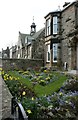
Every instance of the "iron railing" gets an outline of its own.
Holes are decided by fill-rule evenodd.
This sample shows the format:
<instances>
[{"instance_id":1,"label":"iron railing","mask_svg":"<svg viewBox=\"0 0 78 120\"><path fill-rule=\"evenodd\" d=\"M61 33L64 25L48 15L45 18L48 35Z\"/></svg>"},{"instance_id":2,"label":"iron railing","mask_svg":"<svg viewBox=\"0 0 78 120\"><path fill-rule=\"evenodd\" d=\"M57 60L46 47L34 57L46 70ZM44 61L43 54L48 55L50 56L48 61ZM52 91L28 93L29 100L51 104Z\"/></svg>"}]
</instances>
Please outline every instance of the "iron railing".
<instances>
[{"instance_id":1,"label":"iron railing","mask_svg":"<svg viewBox=\"0 0 78 120\"><path fill-rule=\"evenodd\" d=\"M12 110L11 108L12 111L11 112L14 120L28 120L28 116L27 116L25 111L22 105L21 106L21 102L20 104L17 100L18 99L12 98Z\"/></svg>"}]
</instances>

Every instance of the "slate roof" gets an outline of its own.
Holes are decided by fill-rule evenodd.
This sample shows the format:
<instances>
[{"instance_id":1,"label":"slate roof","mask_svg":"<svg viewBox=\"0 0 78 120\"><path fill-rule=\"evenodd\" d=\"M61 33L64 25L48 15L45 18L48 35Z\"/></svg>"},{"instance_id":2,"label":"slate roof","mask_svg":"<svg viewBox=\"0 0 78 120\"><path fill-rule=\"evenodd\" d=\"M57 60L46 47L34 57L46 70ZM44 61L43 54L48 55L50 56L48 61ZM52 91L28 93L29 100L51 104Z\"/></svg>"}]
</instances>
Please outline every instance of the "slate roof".
<instances>
[{"instance_id":1,"label":"slate roof","mask_svg":"<svg viewBox=\"0 0 78 120\"><path fill-rule=\"evenodd\" d=\"M23 47L25 44L25 38L30 36L30 34L24 34L20 32L19 33L19 34L22 45Z\"/></svg>"},{"instance_id":2,"label":"slate roof","mask_svg":"<svg viewBox=\"0 0 78 120\"><path fill-rule=\"evenodd\" d=\"M34 39L37 39L42 32L43 32L45 28L43 28L41 29L32 36Z\"/></svg>"},{"instance_id":3,"label":"slate roof","mask_svg":"<svg viewBox=\"0 0 78 120\"><path fill-rule=\"evenodd\" d=\"M32 40L35 39L36 40L43 31L45 28L43 28L41 29L33 35L28 34L24 34L20 32L19 31L19 36L23 47L24 45L25 47L25 40L26 36L28 40L28 45L31 44Z\"/></svg>"}]
</instances>

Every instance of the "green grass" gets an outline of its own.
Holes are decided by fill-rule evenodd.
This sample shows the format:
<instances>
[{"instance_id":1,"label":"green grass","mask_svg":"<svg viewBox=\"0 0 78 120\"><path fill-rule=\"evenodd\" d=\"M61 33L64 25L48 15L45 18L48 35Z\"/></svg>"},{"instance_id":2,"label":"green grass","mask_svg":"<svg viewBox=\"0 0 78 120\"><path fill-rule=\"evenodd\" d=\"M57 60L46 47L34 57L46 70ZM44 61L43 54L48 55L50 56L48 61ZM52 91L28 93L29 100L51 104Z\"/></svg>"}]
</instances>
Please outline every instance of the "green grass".
<instances>
[{"instance_id":1,"label":"green grass","mask_svg":"<svg viewBox=\"0 0 78 120\"><path fill-rule=\"evenodd\" d=\"M19 81L23 84L25 84L29 87L27 88L32 88L33 87L31 82L30 82L28 78L24 78L17 74L16 75L16 71L9 71L9 74L13 76L14 77L19 77Z\"/></svg>"},{"instance_id":2,"label":"green grass","mask_svg":"<svg viewBox=\"0 0 78 120\"><path fill-rule=\"evenodd\" d=\"M53 93L54 92L58 91L63 84L65 80L66 82L67 77L64 75L59 74L61 73L53 72L50 73L54 74L56 76L57 76L58 79L53 82L50 83L44 86L43 86L39 84L36 84L33 88L32 82L28 80L30 79L26 77L27 78L24 78L20 75L16 73L18 72L14 71L9 71L9 74L13 76L14 77L19 77L19 81L24 84L29 88L33 90L31 91L34 91L38 97L45 95L49 95ZM45 74L44 76L46 76Z\"/></svg>"},{"instance_id":3,"label":"green grass","mask_svg":"<svg viewBox=\"0 0 78 120\"><path fill-rule=\"evenodd\" d=\"M58 91L63 84L65 80L66 82L67 77L65 76L60 77L58 80L57 80L45 86L43 86L39 85L39 84L35 86L34 90L35 92L39 97L45 95L49 95L53 93L54 92Z\"/></svg>"}]
</instances>

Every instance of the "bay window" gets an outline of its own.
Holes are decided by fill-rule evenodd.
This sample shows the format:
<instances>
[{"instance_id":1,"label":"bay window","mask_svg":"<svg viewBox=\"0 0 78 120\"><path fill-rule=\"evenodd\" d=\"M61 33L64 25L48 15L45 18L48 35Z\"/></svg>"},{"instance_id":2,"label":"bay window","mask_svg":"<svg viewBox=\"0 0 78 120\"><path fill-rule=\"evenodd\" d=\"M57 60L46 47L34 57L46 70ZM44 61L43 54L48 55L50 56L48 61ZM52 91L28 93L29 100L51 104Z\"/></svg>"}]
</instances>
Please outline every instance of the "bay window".
<instances>
[{"instance_id":1,"label":"bay window","mask_svg":"<svg viewBox=\"0 0 78 120\"><path fill-rule=\"evenodd\" d=\"M46 22L46 34L47 36L50 35L51 32L50 27L51 29L50 22L51 24L50 20L51 22L50 17Z\"/></svg>"},{"instance_id":2,"label":"bay window","mask_svg":"<svg viewBox=\"0 0 78 120\"><path fill-rule=\"evenodd\" d=\"M53 34L57 34L57 16L54 16L53 19Z\"/></svg>"},{"instance_id":3,"label":"bay window","mask_svg":"<svg viewBox=\"0 0 78 120\"><path fill-rule=\"evenodd\" d=\"M57 49L58 45L59 44L55 43L53 45L53 62L57 62Z\"/></svg>"}]
</instances>

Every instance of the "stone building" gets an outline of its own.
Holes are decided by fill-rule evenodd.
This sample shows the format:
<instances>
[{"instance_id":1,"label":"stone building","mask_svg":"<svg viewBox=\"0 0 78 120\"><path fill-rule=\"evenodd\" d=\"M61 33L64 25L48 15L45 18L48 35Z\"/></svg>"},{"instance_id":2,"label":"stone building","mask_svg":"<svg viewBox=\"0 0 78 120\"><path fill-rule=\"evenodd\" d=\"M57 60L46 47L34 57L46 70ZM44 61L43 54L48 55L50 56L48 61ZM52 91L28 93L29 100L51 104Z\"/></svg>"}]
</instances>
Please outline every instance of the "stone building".
<instances>
[{"instance_id":1,"label":"stone building","mask_svg":"<svg viewBox=\"0 0 78 120\"><path fill-rule=\"evenodd\" d=\"M24 34L20 32L19 33L18 41L17 48L17 52L16 50L17 54L17 58L21 58L34 59L44 59L44 46L45 32L45 28L40 29L37 33L36 30L36 26L34 22L33 22L31 26L31 30L30 34Z\"/></svg>"},{"instance_id":2,"label":"stone building","mask_svg":"<svg viewBox=\"0 0 78 120\"><path fill-rule=\"evenodd\" d=\"M2 58L10 58L10 50L8 46L7 49L3 50L2 48Z\"/></svg>"},{"instance_id":3,"label":"stone building","mask_svg":"<svg viewBox=\"0 0 78 120\"><path fill-rule=\"evenodd\" d=\"M77 70L78 68L78 2L76 1L75 1L71 3L65 3L64 6L63 10L59 10L48 13L45 17L45 22L46 20L45 25L45 66L46 66L50 67L55 66L66 69L71 70Z\"/></svg>"},{"instance_id":4,"label":"stone building","mask_svg":"<svg viewBox=\"0 0 78 120\"><path fill-rule=\"evenodd\" d=\"M17 49L17 45L13 46L10 48L10 58L17 58L17 51L16 53Z\"/></svg>"},{"instance_id":5,"label":"stone building","mask_svg":"<svg viewBox=\"0 0 78 120\"><path fill-rule=\"evenodd\" d=\"M2 57L2 52L0 50L0 60Z\"/></svg>"}]
</instances>

